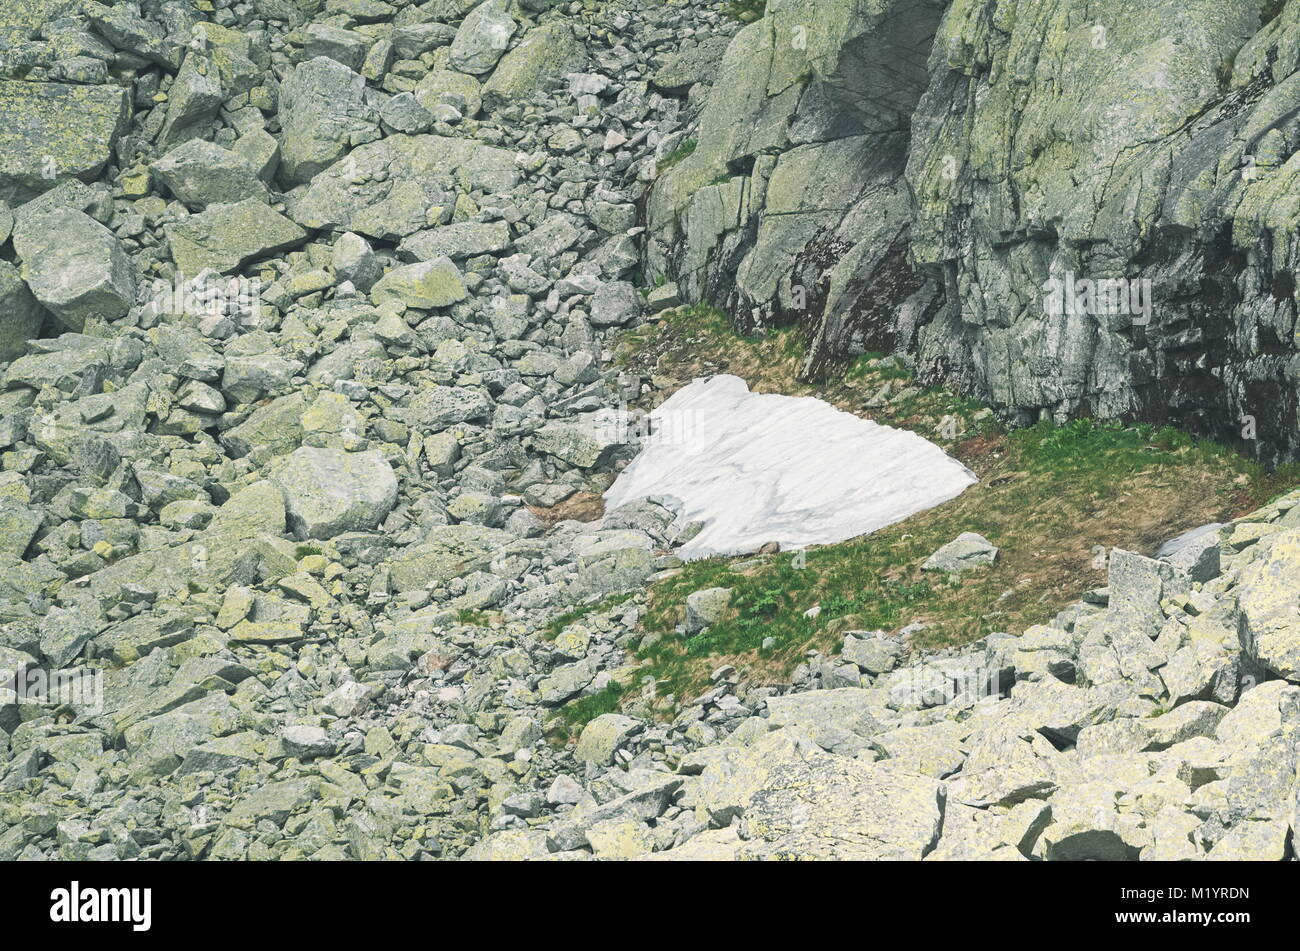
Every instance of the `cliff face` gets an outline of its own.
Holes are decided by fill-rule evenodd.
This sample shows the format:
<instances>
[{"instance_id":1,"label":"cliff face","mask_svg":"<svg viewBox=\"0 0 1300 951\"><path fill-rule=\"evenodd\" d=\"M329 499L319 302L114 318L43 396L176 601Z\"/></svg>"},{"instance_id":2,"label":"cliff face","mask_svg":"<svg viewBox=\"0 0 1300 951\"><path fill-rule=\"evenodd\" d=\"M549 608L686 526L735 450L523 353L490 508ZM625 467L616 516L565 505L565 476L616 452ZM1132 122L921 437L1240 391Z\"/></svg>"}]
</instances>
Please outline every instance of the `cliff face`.
<instances>
[{"instance_id":1,"label":"cliff face","mask_svg":"<svg viewBox=\"0 0 1300 951\"><path fill-rule=\"evenodd\" d=\"M740 323L754 327L805 320L823 342L814 348L819 355L893 347L893 314L934 296L906 262L912 203L904 174L907 159L909 118L928 85L927 56L943 11L942 3L825 3L773 0L765 17L738 33L718 68L718 79L700 117L695 151L661 175L648 197L646 262L652 275L673 275L691 300L708 299L726 305ZM823 326L815 322L820 314L836 315Z\"/></svg>"},{"instance_id":2,"label":"cliff face","mask_svg":"<svg viewBox=\"0 0 1300 951\"><path fill-rule=\"evenodd\" d=\"M742 326L800 323L808 330L810 376L866 349L906 348L916 356L923 375L985 398L1018 423L1083 414L1168 420L1223 438L1237 438L1253 423L1259 456L1276 460L1300 452L1296 423L1295 275L1300 261L1300 2L1161 2L1135 7L1068 0L960 0L948 5L913 0L817 4L776 1L732 42L700 120L696 151L661 174L648 201L647 270L676 278L688 297L725 304Z\"/></svg>"}]
</instances>

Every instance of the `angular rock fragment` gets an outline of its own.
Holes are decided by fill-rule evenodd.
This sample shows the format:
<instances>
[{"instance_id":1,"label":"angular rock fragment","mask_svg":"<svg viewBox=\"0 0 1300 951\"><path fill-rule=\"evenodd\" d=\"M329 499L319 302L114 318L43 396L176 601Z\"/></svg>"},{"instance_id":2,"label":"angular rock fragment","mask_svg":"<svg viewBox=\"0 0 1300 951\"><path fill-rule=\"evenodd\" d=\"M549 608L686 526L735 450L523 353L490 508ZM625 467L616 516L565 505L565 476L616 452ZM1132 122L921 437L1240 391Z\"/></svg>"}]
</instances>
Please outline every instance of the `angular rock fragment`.
<instances>
[{"instance_id":1,"label":"angular rock fragment","mask_svg":"<svg viewBox=\"0 0 1300 951\"><path fill-rule=\"evenodd\" d=\"M119 138L129 128L129 90L116 86L90 86L0 79L0 201L17 202L32 198L71 177L90 181L110 161Z\"/></svg>"},{"instance_id":2,"label":"angular rock fragment","mask_svg":"<svg viewBox=\"0 0 1300 951\"><path fill-rule=\"evenodd\" d=\"M319 449L304 446L294 451L272 474L272 479L284 494L286 516L290 528L298 539L328 539L344 532L369 530L378 526L395 504L397 496L397 479L390 466L380 453L373 451L350 453L335 449Z\"/></svg>"},{"instance_id":3,"label":"angular rock fragment","mask_svg":"<svg viewBox=\"0 0 1300 951\"><path fill-rule=\"evenodd\" d=\"M228 273L250 260L298 245L308 237L306 231L256 198L250 198L231 204L216 205L165 228L173 260L184 275L195 275L207 267L222 273Z\"/></svg>"},{"instance_id":4,"label":"angular rock fragment","mask_svg":"<svg viewBox=\"0 0 1300 951\"><path fill-rule=\"evenodd\" d=\"M134 302L136 283L131 261L112 232L87 215L69 208L57 208L48 212L26 218L16 230L12 241L22 263L22 275L36 298L59 322L70 330L79 331L89 318L110 321L123 316Z\"/></svg>"}]
</instances>

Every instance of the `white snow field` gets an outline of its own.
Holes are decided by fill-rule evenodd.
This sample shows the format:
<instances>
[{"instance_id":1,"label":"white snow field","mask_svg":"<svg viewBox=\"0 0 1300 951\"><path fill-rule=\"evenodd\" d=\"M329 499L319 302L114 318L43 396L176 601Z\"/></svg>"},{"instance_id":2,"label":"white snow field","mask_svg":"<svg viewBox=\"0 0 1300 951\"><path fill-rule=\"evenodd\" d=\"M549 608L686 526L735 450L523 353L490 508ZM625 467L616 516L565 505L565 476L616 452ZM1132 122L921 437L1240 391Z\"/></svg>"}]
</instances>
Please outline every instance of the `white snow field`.
<instances>
[{"instance_id":1,"label":"white snow field","mask_svg":"<svg viewBox=\"0 0 1300 951\"><path fill-rule=\"evenodd\" d=\"M603 496L608 510L646 496L668 497L678 508L678 527L699 520L705 527L677 553L684 560L752 552L767 542L778 541L782 550L841 541L876 530L954 498L978 480L970 470L919 435L861 419L814 398L751 393L744 380L731 374L696 380L679 390L650 415L650 431L641 451Z\"/></svg>"}]
</instances>

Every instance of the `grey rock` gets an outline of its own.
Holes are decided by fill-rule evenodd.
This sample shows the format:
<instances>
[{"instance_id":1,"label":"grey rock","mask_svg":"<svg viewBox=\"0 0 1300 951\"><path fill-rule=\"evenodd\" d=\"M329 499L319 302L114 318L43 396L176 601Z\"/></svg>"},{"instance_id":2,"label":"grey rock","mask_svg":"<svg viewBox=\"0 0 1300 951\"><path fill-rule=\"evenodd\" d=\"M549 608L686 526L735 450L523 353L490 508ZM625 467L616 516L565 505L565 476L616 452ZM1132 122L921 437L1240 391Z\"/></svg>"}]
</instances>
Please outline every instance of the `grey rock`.
<instances>
[{"instance_id":1,"label":"grey rock","mask_svg":"<svg viewBox=\"0 0 1300 951\"><path fill-rule=\"evenodd\" d=\"M359 291L368 292L382 274L382 265L369 244L364 238L351 232L345 232L336 241L332 250L331 263L339 280L351 282Z\"/></svg>"},{"instance_id":2,"label":"grey rock","mask_svg":"<svg viewBox=\"0 0 1300 951\"><path fill-rule=\"evenodd\" d=\"M480 255L501 252L510 247L511 240L508 226L503 222L484 223L470 222L460 222L433 229L417 232L404 238L398 246L398 255L404 259L418 261L428 261L443 257L459 260Z\"/></svg>"},{"instance_id":3,"label":"grey rock","mask_svg":"<svg viewBox=\"0 0 1300 951\"><path fill-rule=\"evenodd\" d=\"M999 549L981 535L971 532L964 532L953 541L941 547L922 564L922 570L959 574L972 568L992 564L996 558Z\"/></svg>"},{"instance_id":4,"label":"grey rock","mask_svg":"<svg viewBox=\"0 0 1300 951\"><path fill-rule=\"evenodd\" d=\"M373 129L372 113L364 100L365 78L344 65L323 55L297 65L281 87L280 98L280 116L282 128L280 174L288 184L305 183L343 156L356 137Z\"/></svg>"},{"instance_id":5,"label":"grey rock","mask_svg":"<svg viewBox=\"0 0 1300 951\"><path fill-rule=\"evenodd\" d=\"M45 320L45 312L21 277L18 269L7 262L0 262L0 362L8 362L21 356L27 348L25 343L38 335Z\"/></svg>"},{"instance_id":6,"label":"grey rock","mask_svg":"<svg viewBox=\"0 0 1300 951\"><path fill-rule=\"evenodd\" d=\"M242 156L208 141L194 139L176 147L151 164L152 171L176 198L193 208L201 208L213 203L234 203L247 198L266 199L267 191L254 166Z\"/></svg>"},{"instance_id":7,"label":"grey rock","mask_svg":"<svg viewBox=\"0 0 1300 951\"><path fill-rule=\"evenodd\" d=\"M130 125L129 91L121 87L4 80L0 80L0 201L12 202L29 200L68 178L93 179L111 159L114 147Z\"/></svg>"},{"instance_id":8,"label":"grey rock","mask_svg":"<svg viewBox=\"0 0 1300 951\"><path fill-rule=\"evenodd\" d=\"M643 303L635 287L629 282L615 282L602 285L596 292L592 302L590 319L594 326L623 326L635 320L641 312Z\"/></svg>"},{"instance_id":9,"label":"grey rock","mask_svg":"<svg viewBox=\"0 0 1300 951\"><path fill-rule=\"evenodd\" d=\"M686 597L686 612L684 633L692 635L723 619L730 604L732 593L731 589L723 587L716 587L693 592Z\"/></svg>"},{"instance_id":10,"label":"grey rock","mask_svg":"<svg viewBox=\"0 0 1300 951\"><path fill-rule=\"evenodd\" d=\"M558 420L546 423L532 437L534 449L553 455L572 465L588 468L602 464L629 444L631 438L626 421L614 410L606 409L580 415L569 420Z\"/></svg>"},{"instance_id":11,"label":"grey rock","mask_svg":"<svg viewBox=\"0 0 1300 951\"><path fill-rule=\"evenodd\" d=\"M462 275L449 258L443 257L393 268L372 287L371 296L376 304L392 301L399 302L409 307L424 309L444 308L464 300L468 294Z\"/></svg>"},{"instance_id":12,"label":"grey rock","mask_svg":"<svg viewBox=\"0 0 1300 951\"><path fill-rule=\"evenodd\" d=\"M643 728L644 724L640 721L630 717L612 713L601 715L593 719L583 728L574 754L581 760L603 766L613 762L614 755L634 733Z\"/></svg>"},{"instance_id":13,"label":"grey rock","mask_svg":"<svg viewBox=\"0 0 1300 951\"><path fill-rule=\"evenodd\" d=\"M391 467L378 451L347 453L340 450L300 447L272 472L272 480L282 491L289 525L298 539L328 539L344 532L373 529L387 516L397 499L397 481Z\"/></svg>"},{"instance_id":14,"label":"grey rock","mask_svg":"<svg viewBox=\"0 0 1300 951\"><path fill-rule=\"evenodd\" d=\"M13 244L22 262L22 275L36 298L68 329L80 332L87 319L113 320L125 314L135 299L135 274L129 258L113 233L86 214L67 208L59 208L26 219L15 229Z\"/></svg>"},{"instance_id":15,"label":"grey rock","mask_svg":"<svg viewBox=\"0 0 1300 951\"><path fill-rule=\"evenodd\" d=\"M473 75L481 75L492 71L507 49L517 28L515 21L506 11L506 4L500 0L485 0L463 20L451 44L449 60L452 66L461 72Z\"/></svg>"},{"instance_id":16,"label":"grey rock","mask_svg":"<svg viewBox=\"0 0 1300 951\"><path fill-rule=\"evenodd\" d=\"M863 632L858 635L851 633L845 637L841 654L845 660L855 665L869 674L878 675L886 673L893 669L897 664L901 646L897 641L877 636L868 632Z\"/></svg>"},{"instance_id":17,"label":"grey rock","mask_svg":"<svg viewBox=\"0 0 1300 951\"><path fill-rule=\"evenodd\" d=\"M332 754L336 748L325 729L318 726L301 725L284 728L280 734L282 746L286 754L300 759L308 759Z\"/></svg>"}]
</instances>

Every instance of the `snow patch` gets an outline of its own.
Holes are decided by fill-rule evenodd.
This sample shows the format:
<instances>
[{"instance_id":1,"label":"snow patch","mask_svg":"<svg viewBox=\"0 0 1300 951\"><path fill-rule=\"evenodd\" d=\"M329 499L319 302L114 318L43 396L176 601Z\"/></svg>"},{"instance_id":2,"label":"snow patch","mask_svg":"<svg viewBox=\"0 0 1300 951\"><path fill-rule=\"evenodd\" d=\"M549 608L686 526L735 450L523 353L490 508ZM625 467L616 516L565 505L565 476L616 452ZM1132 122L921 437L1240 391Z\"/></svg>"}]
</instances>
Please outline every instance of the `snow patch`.
<instances>
[{"instance_id":1,"label":"snow patch","mask_svg":"<svg viewBox=\"0 0 1300 951\"><path fill-rule=\"evenodd\" d=\"M744 380L728 374L692 381L650 415L650 431L639 454L604 494L607 511L645 497L667 497L678 511L678 527L699 520L705 527L677 553L685 559L753 552L767 542L776 541L785 549L832 543L867 534L958 496L978 480L970 470L919 435L856 417L815 398L750 393Z\"/></svg>"}]
</instances>

